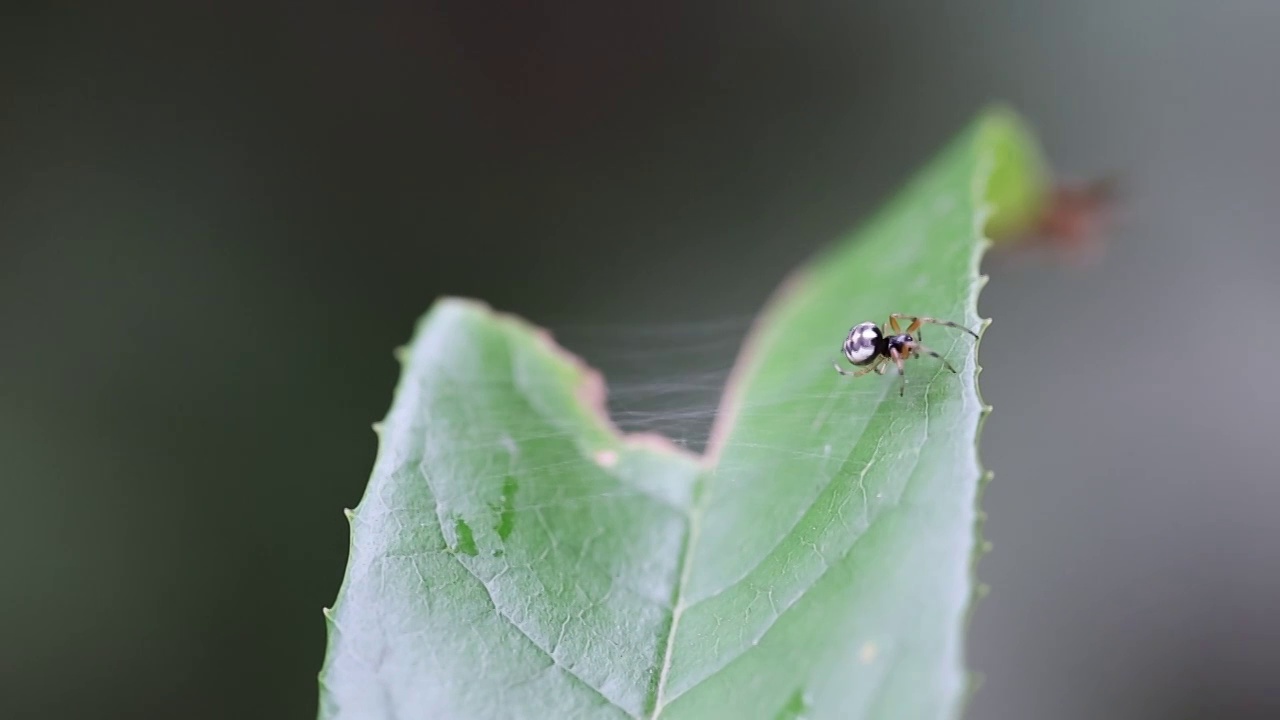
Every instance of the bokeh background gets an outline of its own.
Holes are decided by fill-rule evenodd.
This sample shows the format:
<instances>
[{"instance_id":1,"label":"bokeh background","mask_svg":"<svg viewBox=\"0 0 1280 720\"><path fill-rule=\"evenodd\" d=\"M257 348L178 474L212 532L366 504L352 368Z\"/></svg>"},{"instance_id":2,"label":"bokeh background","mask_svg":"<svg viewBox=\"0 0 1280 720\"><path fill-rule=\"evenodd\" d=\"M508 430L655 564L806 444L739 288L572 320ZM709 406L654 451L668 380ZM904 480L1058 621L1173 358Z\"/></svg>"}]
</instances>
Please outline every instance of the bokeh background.
<instances>
[{"instance_id":1,"label":"bokeh background","mask_svg":"<svg viewBox=\"0 0 1280 720\"><path fill-rule=\"evenodd\" d=\"M339 9L298 2L63 5L45 2L4 10L0 36L0 709L2 717L314 717L324 638L320 608L333 602L345 564L347 527L340 510L358 502L376 449L369 424L386 412L397 370L390 354L437 295L474 295L553 327L591 328L572 349L636 386L676 375L660 349L690 342L689 327L713 328L724 356L702 355L695 390L713 397L742 325L788 269L859 221L990 100L1008 100L1035 123L1056 166L1070 178L1120 171L1127 202L1103 263L1091 268L996 267L979 309L995 320L983 344L983 393L995 407L983 439L983 461L996 472L985 501L994 550L979 567L992 592L975 613L968 655L986 680L970 708L973 719L1280 717L1280 393L1273 368L1280 356L1280 4L1272 2L927 2L912 3L415 3L388 0ZM634 347L645 351L647 376L627 362Z\"/></svg>"}]
</instances>

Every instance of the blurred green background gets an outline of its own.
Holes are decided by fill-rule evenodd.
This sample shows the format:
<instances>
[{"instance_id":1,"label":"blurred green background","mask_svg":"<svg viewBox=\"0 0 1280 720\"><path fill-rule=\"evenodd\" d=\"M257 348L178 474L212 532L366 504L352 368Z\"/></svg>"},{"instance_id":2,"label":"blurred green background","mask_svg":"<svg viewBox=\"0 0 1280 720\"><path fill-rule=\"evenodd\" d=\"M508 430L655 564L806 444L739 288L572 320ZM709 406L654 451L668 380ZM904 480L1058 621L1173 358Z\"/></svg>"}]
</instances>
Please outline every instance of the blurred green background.
<instances>
[{"instance_id":1,"label":"blurred green background","mask_svg":"<svg viewBox=\"0 0 1280 720\"><path fill-rule=\"evenodd\" d=\"M313 717L325 635L320 608L333 602L346 560L347 527L340 510L358 502L374 456L373 422L386 411L397 372L391 353L438 294L470 294L554 328L606 328L571 346L609 373L639 383L681 372L678 347L637 367L626 349L688 342L688 323L713 328L724 352L696 359L694 395L709 408L741 327L787 270L866 215L991 99L1009 100L1036 124L1056 166L1071 177L1120 170L1128 192L1124 220L1098 268L997 267L979 309L996 320L983 343L983 393L996 409L983 436L983 462L997 473L985 501L995 551L979 567L993 591L975 613L968 655L987 680L970 708L974 719L1276 717L1280 711L1280 522L1280 394L1272 367L1280 353L1280 211L1280 5L1273 2L850 3L420 4L399 0L328 9L305 3L38 5L6 10L0 29L0 472L6 511L0 527L0 715L7 717ZM697 426L674 430L696 445Z\"/></svg>"}]
</instances>

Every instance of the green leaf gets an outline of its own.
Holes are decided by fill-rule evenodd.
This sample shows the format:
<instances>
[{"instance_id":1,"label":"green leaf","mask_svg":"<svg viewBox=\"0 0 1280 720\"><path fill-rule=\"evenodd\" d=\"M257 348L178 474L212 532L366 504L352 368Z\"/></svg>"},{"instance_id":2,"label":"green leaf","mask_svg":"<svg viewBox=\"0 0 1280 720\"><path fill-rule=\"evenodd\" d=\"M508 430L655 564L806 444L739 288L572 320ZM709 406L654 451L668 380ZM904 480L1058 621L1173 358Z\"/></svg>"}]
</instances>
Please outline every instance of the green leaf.
<instances>
[{"instance_id":1,"label":"green leaf","mask_svg":"<svg viewBox=\"0 0 1280 720\"><path fill-rule=\"evenodd\" d=\"M685 453L656 436L621 436L605 417L602 380L536 329L473 301L443 298L427 313L403 357L404 367L365 496L353 514L349 568L329 619L330 641L321 680L322 718L944 718L958 715L967 684L962 658L963 626L972 595L981 472L974 445L985 409L976 386L975 342L962 332L926 325L925 337L961 371L951 375L932 357L909 364L906 396L899 396L897 376L840 377L830 366L850 325L900 312L947 318L976 329L983 225L991 219L1014 223L1039 201L1040 165L1034 144L1012 114L994 109L981 117L860 230L791 277L760 317L731 376L705 458Z\"/></svg>"}]
</instances>

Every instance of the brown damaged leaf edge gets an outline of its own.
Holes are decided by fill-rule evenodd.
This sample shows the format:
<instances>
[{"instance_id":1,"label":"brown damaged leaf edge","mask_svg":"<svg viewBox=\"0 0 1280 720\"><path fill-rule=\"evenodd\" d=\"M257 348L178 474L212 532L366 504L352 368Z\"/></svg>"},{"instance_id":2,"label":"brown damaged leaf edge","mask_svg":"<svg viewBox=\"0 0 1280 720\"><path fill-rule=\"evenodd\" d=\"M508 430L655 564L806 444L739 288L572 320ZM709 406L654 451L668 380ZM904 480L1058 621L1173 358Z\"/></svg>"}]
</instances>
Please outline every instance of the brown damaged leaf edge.
<instances>
[{"instance_id":1,"label":"brown damaged leaf edge","mask_svg":"<svg viewBox=\"0 0 1280 720\"><path fill-rule=\"evenodd\" d=\"M569 364L578 377L574 394L579 406L625 447L675 455L698 462L705 467L714 467L726 440L733 428L737 407L738 389L752 368L760 335L774 309L800 285L808 274L807 269L792 271L777 288L761 312L757 314L744 340L720 398L720 402L705 451L700 455L680 446L668 437L656 432L625 433L617 426L608 412L607 404L608 390L603 374L576 354L559 344L550 331L514 314L496 310L483 301L473 298L451 296L438 299L436 305L450 303L467 305L490 316L497 322L508 325L535 338L543 350Z\"/></svg>"},{"instance_id":2,"label":"brown damaged leaf edge","mask_svg":"<svg viewBox=\"0 0 1280 720\"><path fill-rule=\"evenodd\" d=\"M755 318L744 340L721 395L720 402L702 461L709 467L717 464L722 450L738 416L738 389L753 367L761 334L773 312L800 287L809 274L807 267L791 272L775 290L760 313Z\"/></svg>"},{"instance_id":3,"label":"brown damaged leaf edge","mask_svg":"<svg viewBox=\"0 0 1280 720\"><path fill-rule=\"evenodd\" d=\"M589 365L579 356L558 344L549 330L532 324L520 316L495 310L485 302L471 298L450 297L441 299L438 303L450 302L466 304L491 316L497 321L511 326L534 337L546 352L561 359L572 367L578 377L575 397L580 407L624 446L634 449L642 449L684 457L702 463L705 458L680 446L663 434L652 432L624 433L614 422L607 410L607 386L602 373Z\"/></svg>"}]
</instances>

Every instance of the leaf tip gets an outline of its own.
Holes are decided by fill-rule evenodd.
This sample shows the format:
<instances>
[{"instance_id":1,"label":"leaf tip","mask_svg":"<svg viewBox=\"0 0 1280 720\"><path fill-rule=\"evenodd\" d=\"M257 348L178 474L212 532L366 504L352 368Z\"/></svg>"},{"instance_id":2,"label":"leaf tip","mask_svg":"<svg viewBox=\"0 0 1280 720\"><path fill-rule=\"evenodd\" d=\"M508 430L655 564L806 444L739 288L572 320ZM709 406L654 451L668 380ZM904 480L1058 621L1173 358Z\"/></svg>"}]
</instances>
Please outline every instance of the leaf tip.
<instances>
[{"instance_id":1,"label":"leaf tip","mask_svg":"<svg viewBox=\"0 0 1280 720\"><path fill-rule=\"evenodd\" d=\"M984 129L1003 132L1020 131L1025 122L1020 113L1009 103L1005 101L992 101L987 104L979 115L979 121Z\"/></svg>"},{"instance_id":2,"label":"leaf tip","mask_svg":"<svg viewBox=\"0 0 1280 720\"><path fill-rule=\"evenodd\" d=\"M985 249L1014 236L1033 223L1043 203L1048 183L1047 164L1029 127L1020 115L1006 104L996 103L988 106L976 122L975 138L990 164L977 190L977 199L982 209L978 226L985 241L981 245Z\"/></svg>"}]
</instances>

